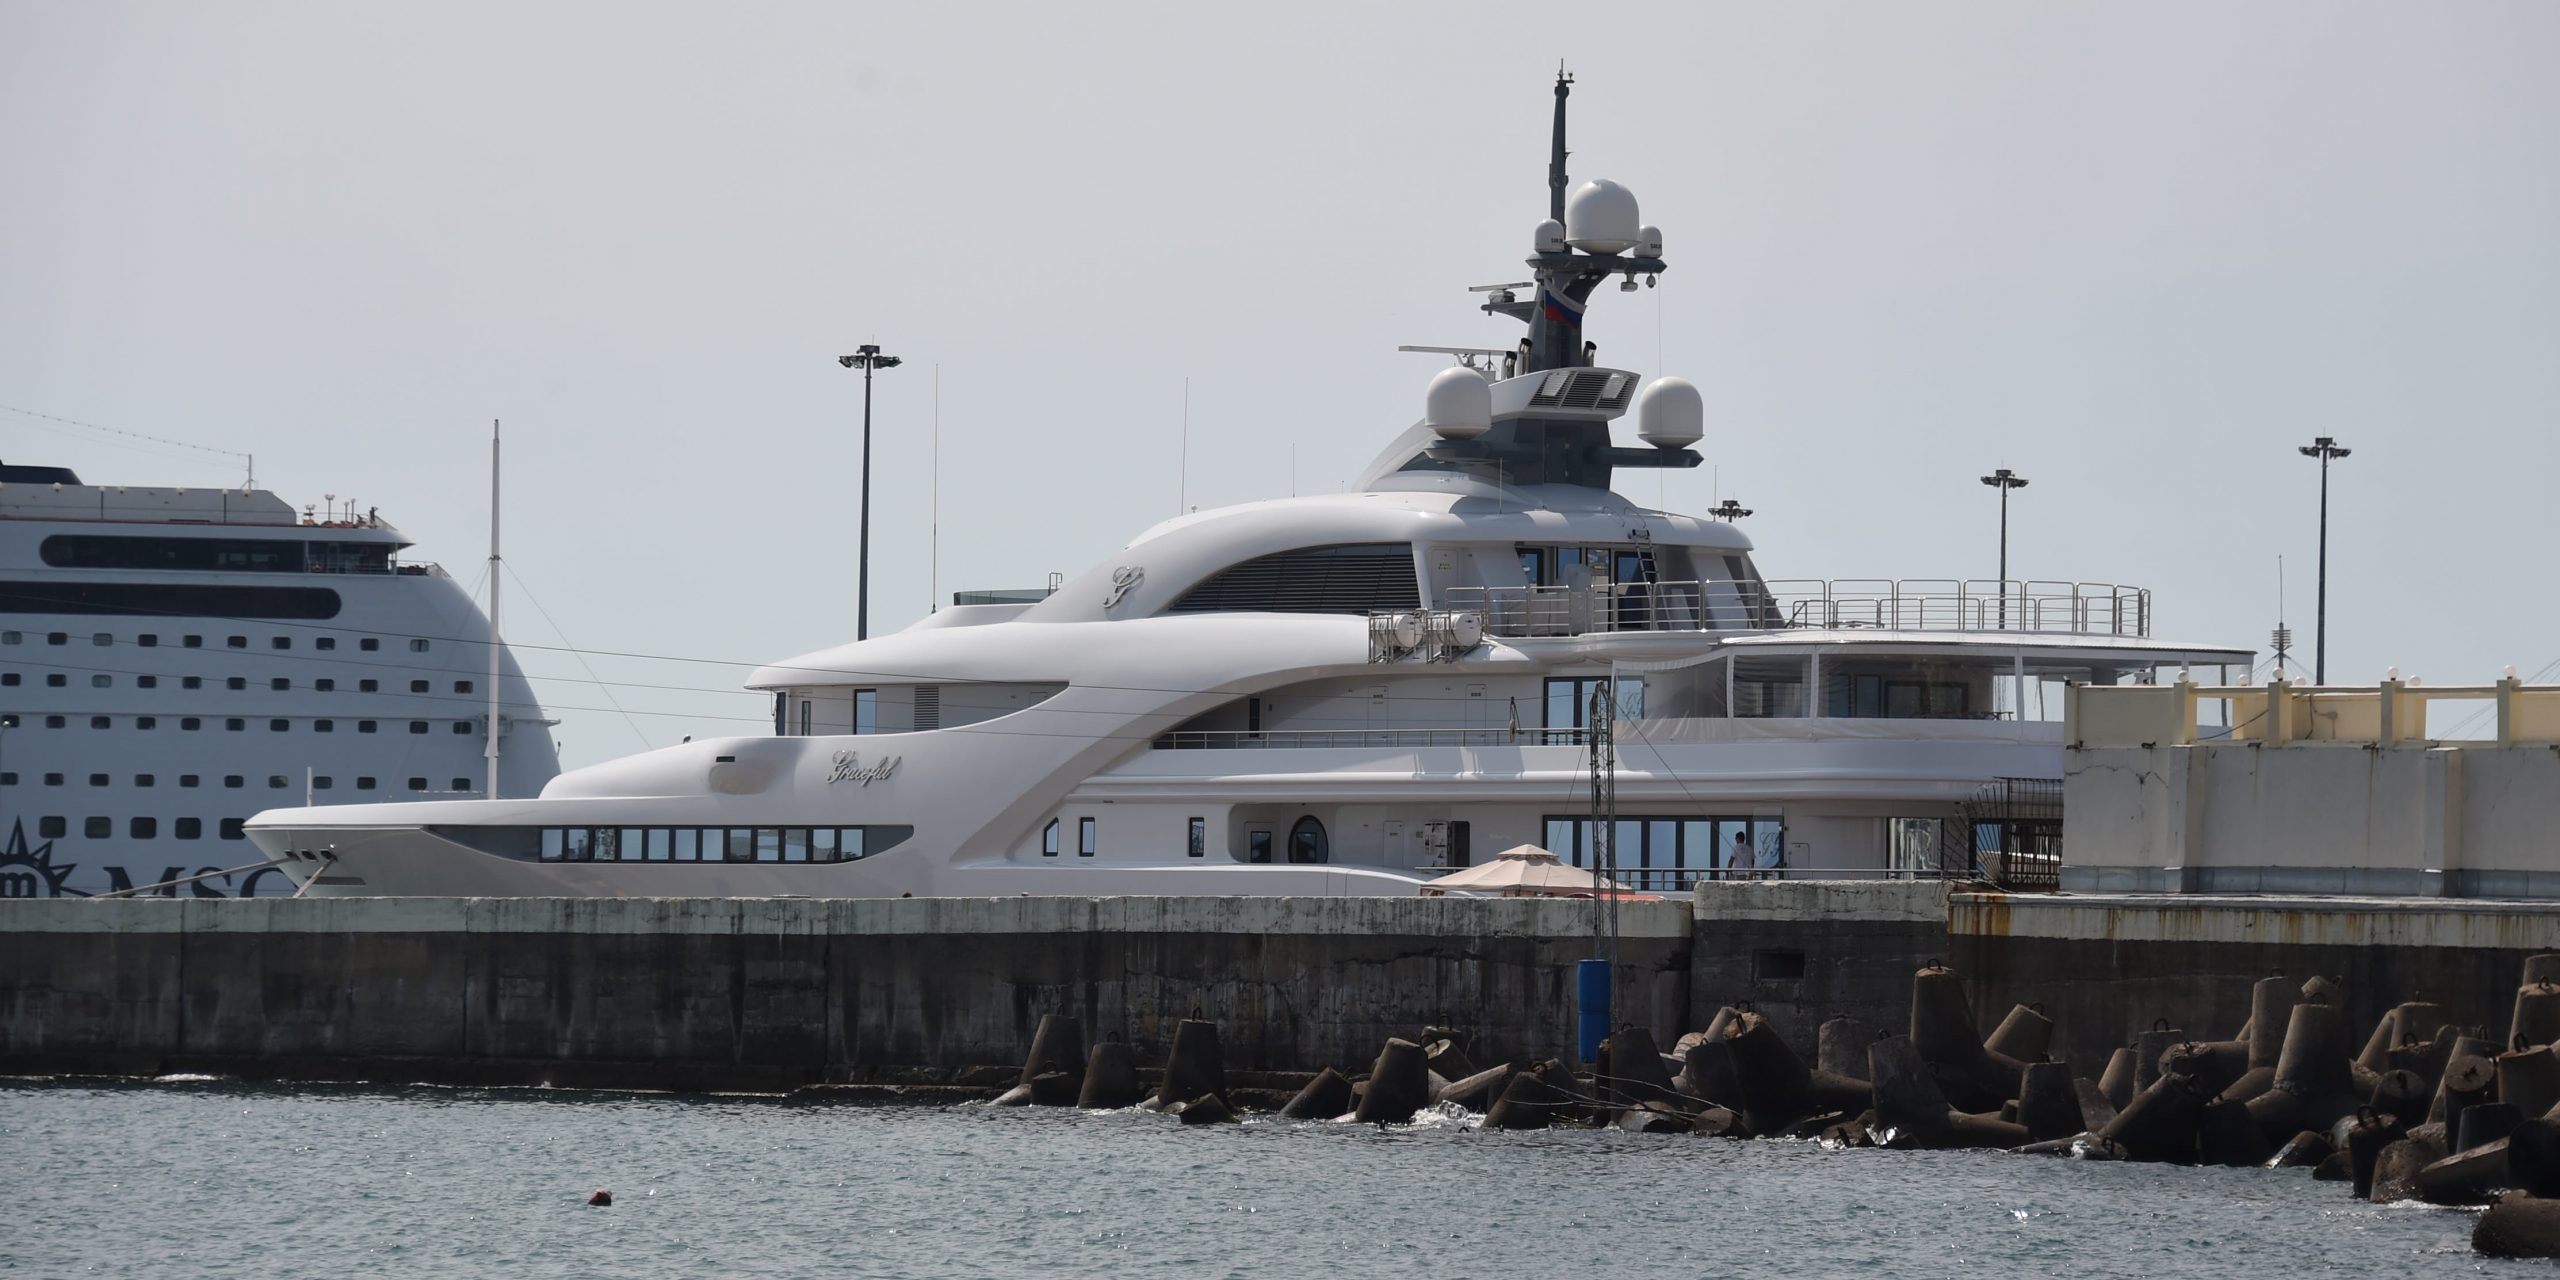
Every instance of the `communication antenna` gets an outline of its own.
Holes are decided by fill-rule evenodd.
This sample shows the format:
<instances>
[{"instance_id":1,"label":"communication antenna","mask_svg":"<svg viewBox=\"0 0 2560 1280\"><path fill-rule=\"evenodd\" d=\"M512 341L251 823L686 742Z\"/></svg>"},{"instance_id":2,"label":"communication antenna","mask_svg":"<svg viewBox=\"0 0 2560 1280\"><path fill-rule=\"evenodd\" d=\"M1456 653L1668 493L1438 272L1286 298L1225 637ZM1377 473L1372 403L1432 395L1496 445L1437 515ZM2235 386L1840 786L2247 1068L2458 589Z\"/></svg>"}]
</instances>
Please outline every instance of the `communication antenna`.
<instances>
[{"instance_id":1,"label":"communication antenna","mask_svg":"<svg viewBox=\"0 0 2560 1280\"><path fill-rule=\"evenodd\" d=\"M1187 376L1183 379L1182 411L1180 441L1180 460L1178 471L1177 515L1181 515L1187 506L1187 457L1189 402L1189 380Z\"/></svg>"},{"instance_id":2,"label":"communication antenna","mask_svg":"<svg viewBox=\"0 0 2560 1280\"><path fill-rule=\"evenodd\" d=\"M2285 622L2284 559L2280 553L2277 558L2279 587L2278 597L2278 621L2271 638L2277 674L2281 676L2286 673L2287 663L2292 647L2292 632Z\"/></svg>"}]
</instances>

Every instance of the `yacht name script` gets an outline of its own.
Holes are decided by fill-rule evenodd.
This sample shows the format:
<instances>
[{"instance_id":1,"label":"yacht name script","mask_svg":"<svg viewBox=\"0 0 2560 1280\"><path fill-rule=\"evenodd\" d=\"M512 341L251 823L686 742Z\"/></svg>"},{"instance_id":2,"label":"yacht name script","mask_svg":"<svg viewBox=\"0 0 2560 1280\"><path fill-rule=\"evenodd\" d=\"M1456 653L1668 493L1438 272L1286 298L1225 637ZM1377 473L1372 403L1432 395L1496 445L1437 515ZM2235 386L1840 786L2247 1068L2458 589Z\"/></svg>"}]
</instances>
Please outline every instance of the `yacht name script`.
<instances>
[{"instance_id":1,"label":"yacht name script","mask_svg":"<svg viewBox=\"0 0 2560 1280\"><path fill-rule=\"evenodd\" d=\"M902 762L903 757L893 756L876 765L864 767L860 764L858 754L852 751L839 751L834 753L826 781L829 785L853 780L865 788L875 781L884 781L890 778Z\"/></svg>"}]
</instances>

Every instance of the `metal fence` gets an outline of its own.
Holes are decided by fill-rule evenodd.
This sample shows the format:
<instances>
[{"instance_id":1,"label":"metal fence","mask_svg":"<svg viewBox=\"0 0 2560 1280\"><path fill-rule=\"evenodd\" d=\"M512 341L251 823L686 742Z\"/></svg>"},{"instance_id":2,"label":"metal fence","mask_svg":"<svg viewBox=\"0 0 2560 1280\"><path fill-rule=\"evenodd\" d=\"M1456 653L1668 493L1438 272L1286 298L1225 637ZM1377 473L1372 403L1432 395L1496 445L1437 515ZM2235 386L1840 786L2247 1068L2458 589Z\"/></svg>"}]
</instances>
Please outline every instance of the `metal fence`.
<instances>
[{"instance_id":1,"label":"metal fence","mask_svg":"<svg viewBox=\"0 0 2560 1280\"><path fill-rule=\"evenodd\" d=\"M2011 580L1846 580L1690 581L1564 586L1458 587L1442 593L1444 607L1482 613L1487 634L1502 637L1562 636L1631 631L1834 629L2035 633L2148 637L2151 624L2150 592L2118 584Z\"/></svg>"}]
</instances>

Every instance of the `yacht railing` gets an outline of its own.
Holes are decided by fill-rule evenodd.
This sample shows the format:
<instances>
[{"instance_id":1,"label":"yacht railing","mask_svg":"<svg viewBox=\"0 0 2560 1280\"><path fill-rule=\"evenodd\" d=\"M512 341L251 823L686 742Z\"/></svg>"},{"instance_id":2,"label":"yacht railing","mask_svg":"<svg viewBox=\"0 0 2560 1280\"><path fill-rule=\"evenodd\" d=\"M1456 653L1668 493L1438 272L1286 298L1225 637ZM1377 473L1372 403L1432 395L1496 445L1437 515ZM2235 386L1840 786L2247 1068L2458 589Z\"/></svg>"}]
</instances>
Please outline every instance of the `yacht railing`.
<instances>
[{"instance_id":1,"label":"yacht railing","mask_svg":"<svg viewBox=\"0 0 2560 1280\"><path fill-rule=\"evenodd\" d=\"M1442 593L1441 607L1481 612L1487 635L1504 637L1568 636L1633 631L1848 629L1959 632L2001 632L2148 637L2151 624L2150 592L2118 584L2013 580L1849 580L1687 581L1570 586L1456 587Z\"/></svg>"},{"instance_id":2,"label":"yacht railing","mask_svg":"<svg viewBox=\"0 0 2560 1280\"><path fill-rule=\"evenodd\" d=\"M1156 749L1290 749L1319 748L1582 745L1587 731L1581 728L1523 727L1516 730L1505 727L1483 728L1443 728L1231 731L1203 731L1181 730L1159 735L1153 744Z\"/></svg>"}]
</instances>

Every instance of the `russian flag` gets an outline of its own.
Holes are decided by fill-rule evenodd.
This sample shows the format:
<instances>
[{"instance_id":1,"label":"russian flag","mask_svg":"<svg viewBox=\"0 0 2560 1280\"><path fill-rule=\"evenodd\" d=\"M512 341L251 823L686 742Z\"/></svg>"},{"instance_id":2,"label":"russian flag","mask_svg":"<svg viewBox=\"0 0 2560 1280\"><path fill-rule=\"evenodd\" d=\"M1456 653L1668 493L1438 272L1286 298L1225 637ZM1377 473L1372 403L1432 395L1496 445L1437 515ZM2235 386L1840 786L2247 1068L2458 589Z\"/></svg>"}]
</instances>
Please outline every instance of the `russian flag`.
<instances>
[{"instance_id":1,"label":"russian flag","mask_svg":"<svg viewBox=\"0 0 2560 1280\"><path fill-rule=\"evenodd\" d=\"M1550 322L1575 331L1580 329L1584 314L1570 300L1551 290L1541 289L1541 297L1545 318Z\"/></svg>"}]
</instances>

